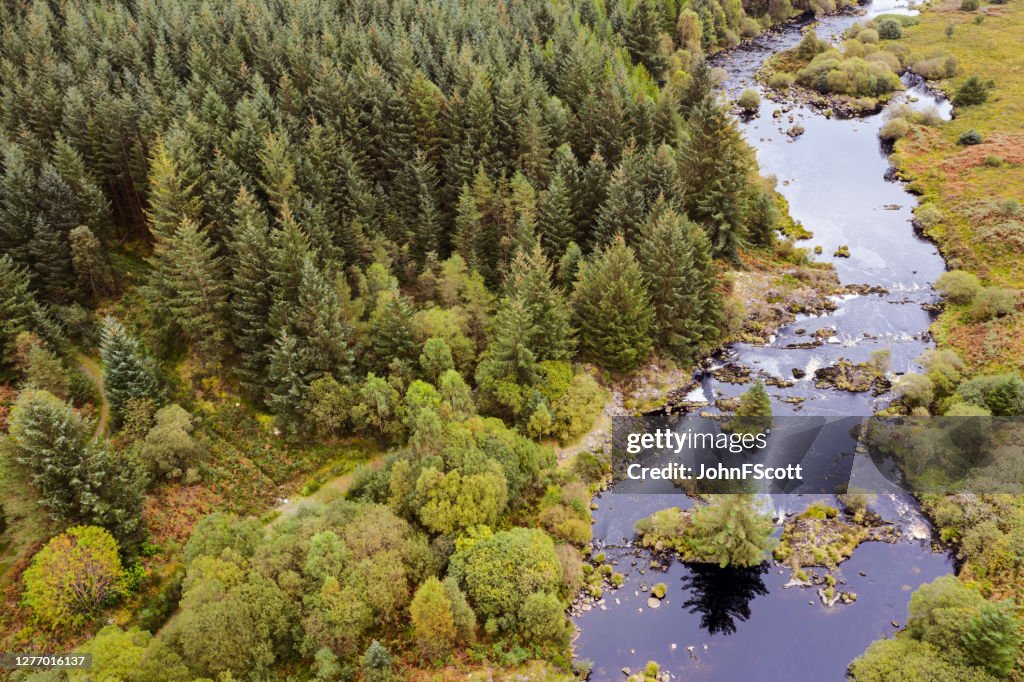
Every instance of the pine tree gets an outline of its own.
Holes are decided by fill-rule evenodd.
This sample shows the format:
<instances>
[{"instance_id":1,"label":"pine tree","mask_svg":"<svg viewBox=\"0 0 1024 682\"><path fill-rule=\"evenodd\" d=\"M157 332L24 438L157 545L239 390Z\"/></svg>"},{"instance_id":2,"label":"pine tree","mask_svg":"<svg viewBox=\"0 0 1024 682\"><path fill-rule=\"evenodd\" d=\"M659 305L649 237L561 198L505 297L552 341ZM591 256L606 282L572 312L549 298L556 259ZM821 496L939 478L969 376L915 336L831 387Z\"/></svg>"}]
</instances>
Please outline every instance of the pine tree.
<instances>
[{"instance_id":1,"label":"pine tree","mask_svg":"<svg viewBox=\"0 0 1024 682\"><path fill-rule=\"evenodd\" d=\"M558 282L564 290L571 291L573 287L579 269L584 260L582 251L578 245L574 242L570 242L565 251L558 262L557 277Z\"/></svg>"},{"instance_id":2,"label":"pine tree","mask_svg":"<svg viewBox=\"0 0 1024 682\"><path fill-rule=\"evenodd\" d=\"M71 231L80 221L72 189L61 177L52 165L46 164L41 171L38 182L37 197L39 212L30 248L33 259L37 285L51 300L60 302L69 301L73 293L69 285L73 279L69 235Z\"/></svg>"},{"instance_id":3,"label":"pine tree","mask_svg":"<svg viewBox=\"0 0 1024 682\"><path fill-rule=\"evenodd\" d=\"M749 165L742 139L725 110L711 98L706 98L693 109L690 121L690 140L680 155L680 174L684 188L685 206L688 216L703 227L709 236L715 256L736 259L736 248L743 243L744 236L741 212Z\"/></svg>"},{"instance_id":4,"label":"pine tree","mask_svg":"<svg viewBox=\"0 0 1024 682\"><path fill-rule=\"evenodd\" d=\"M559 257L574 238L576 230L576 224L572 213L571 198L564 179L560 173L556 173L552 178L547 190L541 197L539 204L538 219L539 234L546 253L553 258Z\"/></svg>"},{"instance_id":5,"label":"pine tree","mask_svg":"<svg viewBox=\"0 0 1024 682\"><path fill-rule=\"evenodd\" d=\"M101 335L100 353L104 366L104 389L111 408L112 417L116 423L120 422L130 399L159 399L159 390L156 379L148 366L139 344L126 330L122 324L108 315L104 320Z\"/></svg>"},{"instance_id":6,"label":"pine tree","mask_svg":"<svg viewBox=\"0 0 1024 682\"><path fill-rule=\"evenodd\" d=\"M518 127L519 133L519 150L518 167L534 186L542 187L547 184L550 170L550 160L551 148L549 136L544 125L541 109L535 102L530 102L527 106L525 112L521 114Z\"/></svg>"},{"instance_id":7,"label":"pine tree","mask_svg":"<svg viewBox=\"0 0 1024 682\"><path fill-rule=\"evenodd\" d=\"M996 603L987 603L963 625L960 634L960 643L966 653L969 662L982 668L998 679L1004 679L1011 675L1022 647L1020 636L1021 623L1015 615L1012 601L1006 600Z\"/></svg>"},{"instance_id":8,"label":"pine tree","mask_svg":"<svg viewBox=\"0 0 1024 682\"><path fill-rule=\"evenodd\" d=\"M423 263L427 253L440 253L442 222L437 197L438 182L435 169L423 152L418 151L411 164L413 189L415 196L412 211L408 217L414 239L413 243L418 259Z\"/></svg>"},{"instance_id":9,"label":"pine tree","mask_svg":"<svg viewBox=\"0 0 1024 682\"><path fill-rule=\"evenodd\" d=\"M619 235L580 269L574 286L573 300L580 337L580 353L583 358L613 371L631 371L640 365L650 354L652 347L650 332L654 317L652 305L632 249L628 247Z\"/></svg>"},{"instance_id":10,"label":"pine tree","mask_svg":"<svg viewBox=\"0 0 1024 682\"><path fill-rule=\"evenodd\" d=\"M477 382L483 384L505 380L510 380L521 386L531 386L536 378L536 358L529 346L528 335L524 331L530 328L531 319L522 302L516 299L505 299L496 314L487 349L481 358L477 371Z\"/></svg>"},{"instance_id":11,"label":"pine tree","mask_svg":"<svg viewBox=\"0 0 1024 682\"><path fill-rule=\"evenodd\" d=\"M595 245L606 245L618 234L622 234L628 244L634 243L645 218L648 207L648 198L644 185L646 172L643 167L641 154L631 149L627 149L620 164L611 175L607 189L607 198L598 211L595 232Z\"/></svg>"},{"instance_id":12,"label":"pine tree","mask_svg":"<svg viewBox=\"0 0 1024 682\"><path fill-rule=\"evenodd\" d=\"M72 189L74 194L78 212L81 214L83 222L97 237L102 238L109 236L111 227L110 206L93 175L87 171L81 155L59 134L54 145L53 163L59 173Z\"/></svg>"},{"instance_id":13,"label":"pine tree","mask_svg":"<svg viewBox=\"0 0 1024 682\"><path fill-rule=\"evenodd\" d=\"M163 302L175 323L182 331L186 340L200 348L209 357L218 357L226 337L226 328L228 288L222 268L222 259L216 255L216 247L210 243L205 230L201 230L193 221L186 218L158 257L166 261L157 269L166 273L165 287L169 295Z\"/></svg>"},{"instance_id":14,"label":"pine tree","mask_svg":"<svg viewBox=\"0 0 1024 682\"><path fill-rule=\"evenodd\" d=\"M373 340L371 349L372 367L385 375L391 362L396 361L412 366L418 356L418 346L413 335L412 326L412 307L407 298L396 291L388 291L381 295L370 319L370 336Z\"/></svg>"},{"instance_id":15,"label":"pine tree","mask_svg":"<svg viewBox=\"0 0 1024 682\"><path fill-rule=\"evenodd\" d=\"M303 356L301 362L313 378L328 374L341 381L351 380L353 356L350 346L352 331L343 319L337 292L321 271L316 266L310 256L303 265L297 308L294 317L293 324L298 342L298 352Z\"/></svg>"},{"instance_id":16,"label":"pine tree","mask_svg":"<svg viewBox=\"0 0 1024 682\"><path fill-rule=\"evenodd\" d=\"M28 266L32 261L30 246L36 225L38 210L35 200L36 177L26 158L24 150L19 146L12 144L5 144L3 151L3 169L0 173L0 254L9 255L12 260L21 265Z\"/></svg>"},{"instance_id":17,"label":"pine tree","mask_svg":"<svg viewBox=\"0 0 1024 682\"><path fill-rule=\"evenodd\" d=\"M9 367L15 356L15 340L19 333L35 329L35 320L41 314L29 287L29 277L27 269L15 263L10 255L4 253L0 258L0 367Z\"/></svg>"},{"instance_id":18,"label":"pine tree","mask_svg":"<svg viewBox=\"0 0 1024 682\"><path fill-rule=\"evenodd\" d=\"M698 507L692 517L692 526L689 535L694 554L701 560L715 562L723 569L730 566L746 567L759 565L765 561L767 550L771 547L773 526L770 516L757 510L755 496L747 494L716 495L710 504Z\"/></svg>"},{"instance_id":19,"label":"pine tree","mask_svg":"<svg viewBox=\"0 0 1024 682\"><path fill-rule=\"evenodd\" d=\"M250 396L260 396L265 384L269 350L273 337L269 330L269 318L271 307L272 273L267 254L271 251L269 229L266 217L249 192L242 188L235 203L235 221L232 228L230 300L232 339L240 357L235 369L240 381Z\"/></svg>"},{"instance_id":20,"label":"pine tree","mask_svg":"<svg viewBox=\"0 0 1024 682\"><path fill-rule=\"evenodd\" d=\"M84 291L89 291L93 298L113 293L114 287L113 275L106 258L101 242L87 226L81 225L72 229L69 235L72 265L78 286Z\"/></svg>"},{"instance_id":21,"label":"pine tree","mask_svg":"<svg viewBox=\"0 0 1024 682\"><path fill-rule=\"evenodd\" d=\"M772 427L772 412L770 399L762 381L757 380L752 387L742 394L739 405L732 420L728 424L729 429L738 433L748 433L755 434L763 432Z\"/></svg>"},{"instance_id":22,"label":"pine tree","mask_svg":"<svg viewBox=\"0 0 1024 682\"><path fill-rule=\"evenodd\" d=\"M188 180L171 154L164 140L158 140L149 161L149 207L146 212L150 231L156 244L171 239L184 218L199 223L202 213L202 203L196 183Z\"/></svg>"},{"instance_id":23,"label":"pine tree","mask_svg":"<svg viewBox=\"0 0 1024 682\"><path fill-rule=\"evenodd\" d=\"M268 395L266 402L273 413L283 418L288 429L292 432L297 432L301 423L301 408L307 393L311 378L295 338L282 328L275 340L269 359L268 368Z\"/></svg>"},{"instance_id":24,"label":"pine tree","mask_svg":"<svg viewBox=\"0 0 1024 682\"><path fill-rule=\"evenodd\" d=\"M519 253L511 265L507 288L510 296L520 302L529 318L528 326L520 331L526 337L529 347L537 361L552 360L569 360L572 356L575 345L574 334L571 324L571 310L562 290L553 288L551 283L552 267L538 244L530 252Z\"/></svg>"},{"instance_id":25,"label":"pine tree","mask_svg":"<svg viewBox=\"0 0 1024 682\"><path fill-rule=\"evenodd\" d=\"M458 200L453 243L454 250L460 255L470 269L479 272L483 264L478 249L478 244L482 240L483 226L482 221L483 217L469 186L464 184Z\"/></svg>"},{"instance_id":26,"label":"pine tree","mask_svg":"<svg viewBox=\"0 0 1024 682\"><path fill-rule=\"evenodd\" d=\"M717 297L713 290L713 272L709 269L710 262L707 240L697 228L681 217L670 207L661 206L655 208L641 232L637 248L637 253L654 309L654 320L652 334L658 347L665 350L678 361L685 364L692 360L707 338L713 335L714 330L708 327L704 308L717 306Z\"/></svg>"},{"instance_id":27,"label":"pine tree","mask_svg":"<svg viewBox=\"0 0 1024 682\"><path fill-rule=\"evenodd\" d=\"M623 32L626 45L634 60L644 65L650 75L660 80L667 64L660 52L662 16L661 9L655 0L638 0L633 6L627 17Z\"/></svg>"}]
</instances>

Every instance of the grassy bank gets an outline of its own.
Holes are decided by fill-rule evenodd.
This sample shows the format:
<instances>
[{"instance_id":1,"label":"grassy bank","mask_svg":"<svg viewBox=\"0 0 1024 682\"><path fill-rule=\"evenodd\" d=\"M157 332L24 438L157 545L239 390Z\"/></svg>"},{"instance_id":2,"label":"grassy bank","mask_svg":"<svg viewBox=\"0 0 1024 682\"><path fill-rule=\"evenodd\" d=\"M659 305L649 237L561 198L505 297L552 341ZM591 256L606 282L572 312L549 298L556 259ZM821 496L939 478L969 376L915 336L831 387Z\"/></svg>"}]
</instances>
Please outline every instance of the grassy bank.
<instances>
[{"instance_id":1,"label":"grassy bank","mask_svg":"<svg viewBox=\"0 0 1024 682\"><path fill-rule=\"evenodd\" d=\"M893 160L903 177L911 181L911 188L923 196L917 214L919 227L937 242L951 269L962 269L976 274L984 285L1018 290L1024 287L1024 210L1024 93L1024 7L1017 3L984 6L976 12L961 11L959 1L944 1L929 6L917 25L907 28L901 41L913 52L938 46L955 56L960 67L955 77L934 84L953 96L968 78L976 75L994 83L984 104L956 107L954 120L936 127L915 126L896 144ZM986 320L979 320L966 305L949 305L932 330L940 346L956 350L972 374L1024 369L1024 340L1019 333L1023 321L1020 310ZM981 134L981 144L965 145L957 142L970 130Z\"/></svg>"}]
</instances>

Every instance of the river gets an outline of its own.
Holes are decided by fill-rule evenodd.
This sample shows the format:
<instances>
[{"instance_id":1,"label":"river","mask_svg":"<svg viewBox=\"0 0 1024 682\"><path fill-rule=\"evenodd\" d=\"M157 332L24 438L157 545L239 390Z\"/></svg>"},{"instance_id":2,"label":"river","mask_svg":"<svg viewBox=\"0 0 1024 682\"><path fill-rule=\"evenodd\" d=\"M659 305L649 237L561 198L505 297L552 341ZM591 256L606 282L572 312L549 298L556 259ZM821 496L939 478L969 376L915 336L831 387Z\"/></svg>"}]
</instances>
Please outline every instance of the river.
<instances>
[{"instance_id":1,"label":"river","mask_svg":"<svg viewBox=\"0 0 1024 682\"><path fill-rule=\"evenodd\" d=\"M666 571L650 571L651 555L632 544L634 522L661 508L690 504L683 495L620 495L614 488L596 499L594 542L626 577L622 588L605 592L603 605L584 612L574 620L580 632L574 644L576 657L593 661L592 680L622 680L624 666L636 671L652 659L677 679L725 682L754 679L813 681L843 680L848 663L877 638L889 636L905 621L910 595L915 588L955 569L948 555L934 552L921 530L928 529L911 497L897 493L881 497L873 508L905 530L903 541L895 544L863 543L838 572L858 598L854 604L823 606L812 590L783 589L790 572L772 564L749 570L728 570L673 562ZM755 149L762 174L776 176L793 216L815 235L801 246L822 246L821 259L833 262L842 283L882 286L889 293L840 297L836 311L822 316L803 316L778 331L767 345L734 344L721 361L739 364L759 375L792 380L794 367L807 375L790 387L769 387L775 415L853 416L870 414L892 397L814 388L813 372L842 358L861 363L877 349L890 349L894 373L915 369L914 360L931 345L927 330L933 318L923 306L936 300L931 285L945 268L936 246L916 236L910 223L916 199L899 183L887 179L888 162L877 136L885 113L858 119L830 118L808 106L786 106L768 99L752 77L767 57L800 42L800 26L789 26L714 57L713 65L725 71L724 89L733 98L749 86L762 92L760 115L740 124L745 137ZM693 398L709 401L738 395L747 387L717 381L708 373ZM917 85L896 101L935 107L948 119L950 106ZM820 38L834 38L860 17L841 15L822 19L816 29ZM814 496L773 496L769 500L778 514L806 506ZM864 7L868 15L913 11L898 0L878 0ZM669 590L659 609L648 609L644 586L663 581ZM822 327L835 330L816 348L792 348ZM784 133L795 122L803 126L805 133L794 140ZM831 258L839 245L849 246L850 258ZM778 118L772 117L776 109L789 109ZM803 403L782 402L797 396Z\"/></svg>"}]
</instances>

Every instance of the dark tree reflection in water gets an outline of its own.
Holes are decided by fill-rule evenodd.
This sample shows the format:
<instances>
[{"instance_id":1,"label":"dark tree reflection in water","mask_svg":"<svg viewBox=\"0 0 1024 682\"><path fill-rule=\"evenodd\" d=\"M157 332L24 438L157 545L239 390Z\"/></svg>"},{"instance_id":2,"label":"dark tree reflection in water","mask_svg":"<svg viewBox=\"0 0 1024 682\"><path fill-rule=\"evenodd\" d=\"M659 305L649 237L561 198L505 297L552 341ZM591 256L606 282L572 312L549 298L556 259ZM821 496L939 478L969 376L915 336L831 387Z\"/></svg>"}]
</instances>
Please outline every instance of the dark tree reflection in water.
<instances>
[{"instance_id":1,"label":"dark tree reflection in water","mask_svg":"<svg viewBox=\"0 0 1024 682\"><path fill-rule=\"evenodd\" d=\"M720 568L716 565L700 564L689 564L690 574L682 579L684 589L690 591L690 597L682 606L692 614L700 614L702 628L713 634L729 635L737 631L736 621L747 621L751 615L750 603L755 597L769 594L762 577L768 570L768 563L759 566L748 568Z\"/></svg>"}]
</instances>

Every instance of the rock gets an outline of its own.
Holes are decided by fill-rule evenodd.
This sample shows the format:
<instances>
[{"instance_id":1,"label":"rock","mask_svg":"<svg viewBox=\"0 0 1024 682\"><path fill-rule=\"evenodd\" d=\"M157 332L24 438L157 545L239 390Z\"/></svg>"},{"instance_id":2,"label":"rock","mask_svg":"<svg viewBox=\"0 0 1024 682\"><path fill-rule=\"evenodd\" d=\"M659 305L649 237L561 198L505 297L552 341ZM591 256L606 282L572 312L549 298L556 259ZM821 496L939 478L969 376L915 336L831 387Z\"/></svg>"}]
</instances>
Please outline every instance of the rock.
<instances>
[{"instance_id":1,"label":"rock","mask_svg":"<svg viewBox=\"0 0 1024 682\"><path fill-rule=\"evenodd\" d=\"M670 646L670 650L676 650L677 646L677 644L675 643L671 643Z\"/></svg>"},{"instance_id":2,"label":"rock","mask_svg":"<svg viewBox=\"0 0 1024 682\"><path fill-rule=\"evenodd\" d=\"M648 608L652 609L656 609L660 607L662 601L657 598L652 596L648 598L647 603Z\"/></svg>"},{"instance_id":3,"label":"rock","mask_svg":"<svg viewBox=\"0 0 1024 682\"><path fill-rule=\"evenodd\" d=\"M803 379L806 375L806 371L801 368L792 368L792 376L796 379Z\"/></svg>"},{"instance_id":4,"label":"rock","mask_svg":"<svg viewBox=\"0 0 1024 682\"><path fill-rule=\"evenodd\" d=\"M898 622L894 620L889 622L894 628L899 628L900 626Z\"/></svg>"},{"instance_id":5,"label":"rock","mask_svg":"<svg viewBox=\"0 0 1024 682\"><path fill-rule=\"evenodd\" d=\"M848 245L840 245L836 250L833 255L833 257L850 258L850 250Z\"/></svg>"},{"instance_id":6,"label":"rock","mask_svg":"<svg viewBox=\"0 0 1024 682\"><path fill-rule=\"evenodd\" d=\"M622 668L622 673L627 676L631 675L632 673L631 668L627 666Z\"/></svg>"}]
</instances>

